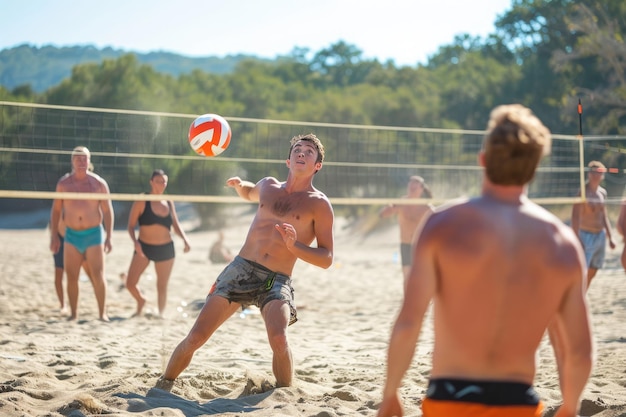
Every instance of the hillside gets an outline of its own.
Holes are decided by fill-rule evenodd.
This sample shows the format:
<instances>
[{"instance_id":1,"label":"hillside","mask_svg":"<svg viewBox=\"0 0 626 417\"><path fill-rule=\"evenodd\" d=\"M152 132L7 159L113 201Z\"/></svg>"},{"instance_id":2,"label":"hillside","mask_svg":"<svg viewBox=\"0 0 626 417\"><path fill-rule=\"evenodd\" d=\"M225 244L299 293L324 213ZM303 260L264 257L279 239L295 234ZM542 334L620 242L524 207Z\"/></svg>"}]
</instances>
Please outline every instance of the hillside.
<instances>
[{"instance_id":1,"label":"hillside","mask_svg":"<svg viewBox=\"0 0 626 417\"><path fill-rule=\"evenodd\" d=\"M156 71L176 76L198 70L210 73L222 74L231 72L238 62L247 59L262 60L254 56L246 55L230 55L223 57L214 56L193 58L163 51L143 53L110 48L99 49L91 45L79 46L58 47L50 45L39 47L26 44L16 47L0 50L0 85L11 91L17 86L30 85L33 91L40 93L57 84L71 75L72 68L77 65L90 62L98 63L106 59L114 59L129 53L135 54L139 62L143 64L151 65Z\"/></svg>"}]
</instances>

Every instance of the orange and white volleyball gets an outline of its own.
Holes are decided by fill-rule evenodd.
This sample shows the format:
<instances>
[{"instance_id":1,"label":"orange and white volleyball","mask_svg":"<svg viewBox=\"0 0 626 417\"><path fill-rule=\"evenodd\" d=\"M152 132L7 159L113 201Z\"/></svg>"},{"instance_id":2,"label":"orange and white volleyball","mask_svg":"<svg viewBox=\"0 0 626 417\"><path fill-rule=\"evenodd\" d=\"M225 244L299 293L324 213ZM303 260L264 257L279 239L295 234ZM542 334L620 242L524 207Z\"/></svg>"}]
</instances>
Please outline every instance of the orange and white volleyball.
<instances>
[{"instance_id":1,"label":"orange and white volleyball","mask_svg":"<svg viewBox=\"0 0 626 417\"><path fill-rule=\"evenodd\" d=\"M191 124L188 136L189 143L192 149L200 155L210 157L216 156L222 153L229 146L232 132L228 122L222 117L216 114L204 114L196 118Z\"/></svg>"}]
</instances>

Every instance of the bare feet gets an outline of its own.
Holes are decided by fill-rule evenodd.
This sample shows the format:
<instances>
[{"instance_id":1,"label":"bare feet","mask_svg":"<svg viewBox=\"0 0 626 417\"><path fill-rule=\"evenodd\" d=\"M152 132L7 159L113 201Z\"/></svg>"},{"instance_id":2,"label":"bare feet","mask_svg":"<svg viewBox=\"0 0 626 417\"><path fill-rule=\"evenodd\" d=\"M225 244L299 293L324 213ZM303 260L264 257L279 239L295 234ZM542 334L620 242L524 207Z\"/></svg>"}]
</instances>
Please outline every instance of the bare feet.
<instances>
[{"instance_id":1,"label":"bare feet","mask_svg":"<svg viewBox=\"0 0 626 417\"><path fill-rule=\"evenodd\" d=\"M165 379L162 375L157 381L154 387L170 392L173 387L174 383L174 380Z\"/></svg>"},{"instance_id":2,"label":"bare feet","mask_svg":"<svg viewBox=\"0 0 626 417\"><path fill-rule=\"evenodd\" d=\"M110 322L110 320L108 316L108 315L104 314L106 315L104 315L98 319L101 321L104 322Z\"/></svg>"},{"instance_id":3,"label":"bare feet","mask_svg":"<svg viewBox=\"0 0 626 417\"><path fill-rule=\"evenodd\" d=\"M248 380L244 389L241 395L253 395L263 393L274 389L275 388L279 387L279 385L275 385L265 378L257 377L252 376L248 375Z\"/></svg>"},{"instance_id":4,"label":"bare feet","mask_svg":"<svg viewBox=\"0 0 626 417\"><path fill-rule=\"evenodd\" d=\"M142 315L143 307L145 306L146 300L142 298L137 304L137 308L136 312L133 316L133 317L140 316Z\"/></svg>"},{"instance_id":5,"label":"bare feet","mask_svg":"<svg viewBox=\"0 0 626 417\"><path fill-rule=\"evenodd\" d=\"M126 280L127 276L126 273L121 272L119 276L121 281L118 288L118 291L121 291L125 289L126 287Z\"/></svg>"}]
</instances>

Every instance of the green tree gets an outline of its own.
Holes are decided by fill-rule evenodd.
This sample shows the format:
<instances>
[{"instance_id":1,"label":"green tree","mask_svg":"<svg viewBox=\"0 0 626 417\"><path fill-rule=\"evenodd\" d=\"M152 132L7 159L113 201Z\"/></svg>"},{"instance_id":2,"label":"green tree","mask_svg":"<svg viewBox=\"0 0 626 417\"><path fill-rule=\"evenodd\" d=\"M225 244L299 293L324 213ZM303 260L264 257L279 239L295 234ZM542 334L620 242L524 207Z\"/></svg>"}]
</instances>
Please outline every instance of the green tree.
<instances>
[{"instance_id":1,"label":"green tree","mask_svg":"<svg viewBox=\"0 0 626 417\"><path fill-rule=\"evenodd\" d=\"M490 109L501 103L517 101L515 94L515 87L522 80L521 67L515 63L510 55L503 52L501 45L496 38L490 39L490 43L486 48L480 38L471 37L467 35L456 36L454 44L440 48L439 53L430 60L427 68L431 71L437 82L442 111L460 127L467 129L484 129Z\"/></svg>"},{"instance_id":2,"label":"green tree","mask_svg":"<svg viewBox=\"0 0 626 417\"><path fill-rule=\"evenodd\" d=\"M366 61L362 60L362 51L354 45L348 44L344 41L340 41L327 48L325 48L316 53L310 63L311 70L320 74L325 86L330 86L341 87L363 83L371 71L381 66L376 60Z\"/></svg>"},{"instance_id":3,"label":"green tree","mask_svg":"<svg viewBox=\"0 0 626 417\"><path fill-rule=\"evenodd\" d=\"M607 134L626 134L626 43L624 37L626 30L626 4L622 1L604 1L602 2L589 2L589 5L577 4L574 13L566 19L571 31L580 34L576 44L571 50L557 50L553 55L552 64L557 72L573 79L575 92L583 99L587 109L585 116L589 121L590 129L588 133ZM567 96L563 98L571 107L576 97Z\"/></svg>"},{"instance_id":4,"label":"green tree","mask_svg":"<svg viewBox=\"0 0 626 417\"><path fill-rule=\"evenodd\" d=\"M571 88L571 82L555 72L550 63L553 53L558 50L571 50L576 43L579 34L569 30L566 19L573 11L578 0L514 0L512 8L496 20L496 33L514 54L520 70L520 78L515 82L516 88L514 96L520 102L532 108L552 130L560 129L562 125L560 118L563 103L561 99ZM575 126L569 126L570 132Z\"/></svg>"}]
</instances>

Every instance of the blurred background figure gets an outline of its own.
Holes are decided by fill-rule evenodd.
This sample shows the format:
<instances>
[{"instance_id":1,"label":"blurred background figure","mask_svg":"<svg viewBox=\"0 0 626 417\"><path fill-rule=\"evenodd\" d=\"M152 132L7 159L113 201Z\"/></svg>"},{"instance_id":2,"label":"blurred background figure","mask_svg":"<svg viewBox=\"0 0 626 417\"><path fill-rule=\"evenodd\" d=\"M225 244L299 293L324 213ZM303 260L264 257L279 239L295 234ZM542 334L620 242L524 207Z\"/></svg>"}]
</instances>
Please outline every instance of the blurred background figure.
<instances>
[{"instance_id":1,"label":"blurred background figure","mask_svg":"<svg viewBox=\"0 0 626 417\"><path fill-rule=\"evenodd\" d=\"M211 262L215 264L230 263L234 258L234 256L228 248L224 247L223 243L224 239L223 231L220 230L218 234L218 238L211 246L208 257Z\"/></svg>"},{"instance_id":2,"label":"blurred background figure","mask_svg":"<svg viewBox=\"0 0 626 417\"><path fill-rule=\"evenodd\" d=\"M411 251L411 247L414 235L417 228L424 217L432 212L433 208L431 204L389 204L380 211L379 218L385 218L397 215L400 232L400 248L401 260L405 285L412 261ZM401 198L411 199L428 198L432 198L432 193L422 177L418 176L410 176L407 186L407 193Z\"/></svg>"}]
</instances>

